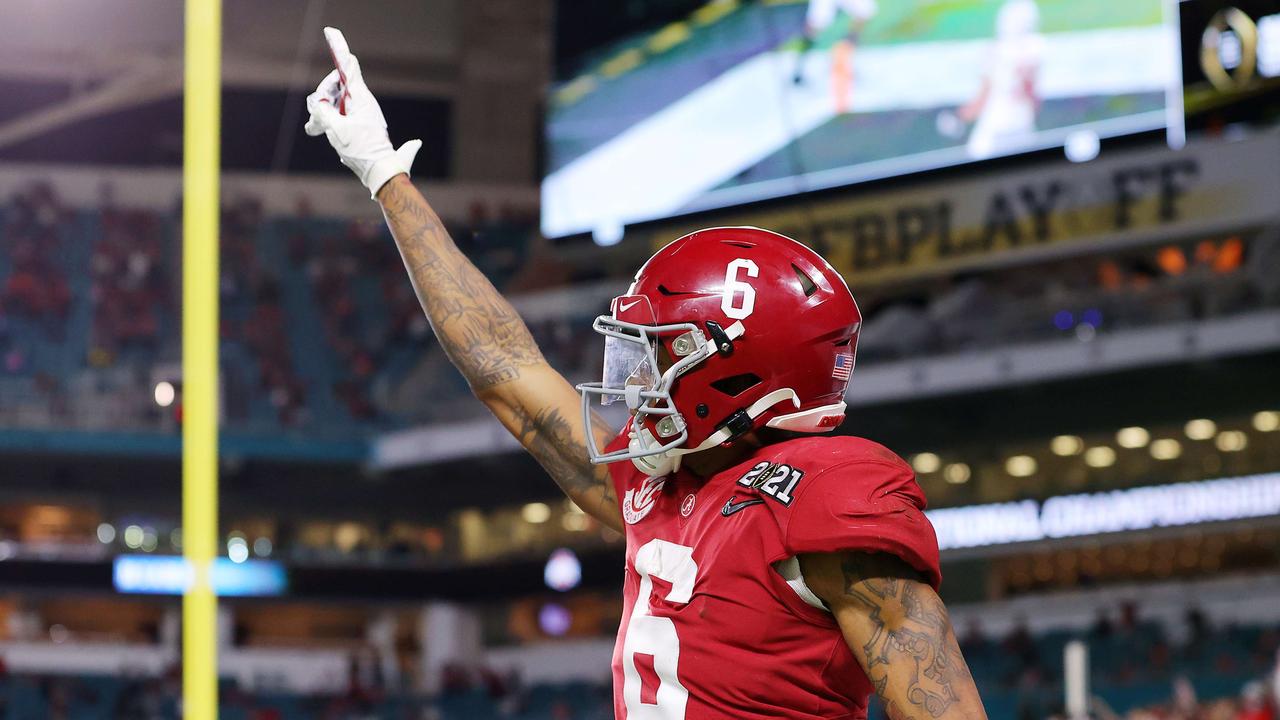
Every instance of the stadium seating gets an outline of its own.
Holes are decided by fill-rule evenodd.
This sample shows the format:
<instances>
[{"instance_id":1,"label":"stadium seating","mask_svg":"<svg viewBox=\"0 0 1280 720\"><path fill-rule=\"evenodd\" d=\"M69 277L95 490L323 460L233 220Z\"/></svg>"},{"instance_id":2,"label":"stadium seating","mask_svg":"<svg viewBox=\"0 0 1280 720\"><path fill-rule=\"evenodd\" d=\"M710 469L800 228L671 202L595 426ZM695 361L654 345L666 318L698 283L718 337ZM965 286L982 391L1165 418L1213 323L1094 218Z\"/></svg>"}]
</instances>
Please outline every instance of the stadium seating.
<instances>
[{"instance_id":1,"label":"stadium seating","mask_svg":"<svg viewBox=\"0 0 1280 720\"><path fill-rule=\"evenodd\" d=\"M359 438L407 425L478 418L484 413L431 335L383 225L312 217L304 211L289 217L264 217L254 202L242 200L224 207L221 281L224 426L229 432L268 437ZM143 210L62 208L51 189L39 186L14 197L0 213L0 397L0 428L165 431L175 429L174 411L158 408L151 399L159 368L168 368L175 379L180 359L178 301L178 226L173 216ZM1177 275L1162 270L1156 261L1139 257L1125 263L1087 258L1058 261L1043 269L1055 283L1029 286L1019 271L973 277L908 296L865 297L861 364L1072 336L1086 324L1090 333L1242 312L1279 302L1280 296L1262 285L1272 274L1259 271L1267 248L1225 266L1191 262L1203 248L1169 248L1182 259ZM534 242L528 226L497 224L478 230L457 226L452 234L499 288L513 292L568 281L574 272ZM589 320L605 303L562 303L573 310L530 320L531 329L552 363L573 380L586 379L598 365L598 348ZM1213 263L1239 239L1222 242ZM623 287L625 277L605 285Z\"/></svg>"},{"instance_id":2,"label":"stadium seating","mask_svg":"<svg viewBox=\"0 0 1280 720\"><path fill-rule=\"evenodd\" d=\"M1280 635L1275 629L1238 626L1192 638L1172 649L1160 624L1140 623L1127 630L1095 628L1085 635L1058 630L1035 637L1027 635L1023 646L1015 633L1002 642L965 640L965 653L991 718L1046 717L1062 711L1062 649L1069 640L1080 637L1090 642L1092 691L1119 714L1167 703L1175 677L1188 677L1201 702L1237 696L1246 682L1273 672ZM360 689L333 696L303 696L280 693L245 692L226 679L222 684L222 717L234 719L336 717L430 717L448 720L603 720L612 717L609 687L583 682L535 685L526 689L469 687L464 685L435 697ZM177 718L178 684L175 678L142 679L123 676L36 676L0 674L0 720L61 716L81 720L120 717Z\"/></svg>"},{"instance_id":3,"label":"stadium seating","mask_svg":"<svg viewBox=\"0 0 1280 720\"><path fill-rule=\"evenodd\" d=\"M381 225L371 228L343 221L296 218L260 219L251 203L224 210L221 300L223 387L227 428L265 436L303 430L314 436L360 436L403 421L371 401L376 388L393 388L432 342L394 248ZM57 221L42 224L26 219L29 204L58 202L41 191L15 197L0 219L0 396L5 397L0 426L26 429L63 428L155 431L173 427L150 400L157 366L176 367L180 359L177 287L177 229L173 218L146 211L57 209ZM455 234L484 245L485 270L499 282L518 268L525 230L496 227L480 236L469 231ZM455 398L467 394L462 379L450 370L436 391Z\"/></svg>"}]
</instances>

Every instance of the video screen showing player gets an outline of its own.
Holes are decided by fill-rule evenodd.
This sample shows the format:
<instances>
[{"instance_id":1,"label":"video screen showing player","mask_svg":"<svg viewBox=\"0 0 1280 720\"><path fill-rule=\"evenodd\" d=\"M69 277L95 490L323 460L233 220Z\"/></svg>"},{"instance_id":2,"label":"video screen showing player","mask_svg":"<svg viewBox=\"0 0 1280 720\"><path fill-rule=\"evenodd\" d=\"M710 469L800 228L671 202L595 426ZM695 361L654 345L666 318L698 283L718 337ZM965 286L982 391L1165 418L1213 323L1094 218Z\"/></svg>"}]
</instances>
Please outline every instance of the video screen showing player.
<instances>
[{"instance_id":1,"label":"video screen showing player","mask_svg":"<svg viewBox=\"0 0 1280 720\"><path fill-rule=\"evenodd\" d=\"M952 137L962 137L970 124L966 149L972 159L981 159L1018 152L1034 144L1037 114L1041 105L1037 87L1038 78L1045 51L1045 38L1039 31L1039 10L1035 0L1006 0L996 18L995 39L985 63L985 72L979 91L972 100L953 113L945 111L939 114L939 132Z\"/></svg>"},{"instance_id":2,"label":"video screen showing player","mask_svg":"<svg viewBox=\"0 0 1280 720\"><path fill-rule=\"evenodd\" d=\"M848 111L850 97L854 81L853 58L859 36L864 26L877 12L876 0L809 0L794 82L800 85L805 79L805 63L817 37L833 26L841 13L848 17L848 29L845 36L836 42L831 51L830 80L834 109L838 115Z\"/></svg>"},{"instance_id":3,"label":"video screen showing player","mask_svg":"<svg viewBox=\"0 0 1280 720\"><path fill-rule=\"evenodd\" d=\"M550 237L593 232L606 239L629 224L1062 145L1081 130L1105 137L1164 128L1180 106L1177 11L1171 0L919 0L760 0L756 2L712 2L686 20L600 48L564 70L551 95L545 123L547 161L542 188L542 231Z\"/></svg>"}]
</instances>

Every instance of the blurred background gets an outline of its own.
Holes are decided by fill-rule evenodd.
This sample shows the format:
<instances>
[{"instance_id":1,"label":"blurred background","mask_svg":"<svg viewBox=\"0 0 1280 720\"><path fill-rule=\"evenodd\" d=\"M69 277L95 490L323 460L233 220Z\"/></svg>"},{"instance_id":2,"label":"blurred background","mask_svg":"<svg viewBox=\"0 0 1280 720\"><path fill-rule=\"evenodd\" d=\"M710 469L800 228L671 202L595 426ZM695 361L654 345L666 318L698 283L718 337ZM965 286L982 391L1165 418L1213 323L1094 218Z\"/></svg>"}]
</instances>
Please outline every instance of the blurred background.
<instances>
[{"instance_id":1,"label":"blurred background","mask_svg":"<svg viewBox=\"0 0 1280 720\"><path fill-rule=\"evenodd\" d=\"M330 67L320 27L342 27L384 109L394 142L424 138L413 176L464 250L519 308L550 360L574 382L598 376L602 345L589 324L654 249L695 227L748 223L779 230L815 247L846 275L867 319L842 432L875 438L914 464L943 548L944 596L992 719L1063 716L1065 645L1087 642L1095 717L1270 720L1280 701L1280 87L1280 0L909 0L870 2L783 0L381 0L375 3L225 0L222 137L219 648L222 717L594 720L611 716L609 660L621 608L622 539L574 508L474 399L431 335L376 206L323 141L303 136L304 98ZM0 718L171 718L179 714L180 556L182 6L169 0L8 0L0 11L0 451Z\"/></svg>"}]
</instances>

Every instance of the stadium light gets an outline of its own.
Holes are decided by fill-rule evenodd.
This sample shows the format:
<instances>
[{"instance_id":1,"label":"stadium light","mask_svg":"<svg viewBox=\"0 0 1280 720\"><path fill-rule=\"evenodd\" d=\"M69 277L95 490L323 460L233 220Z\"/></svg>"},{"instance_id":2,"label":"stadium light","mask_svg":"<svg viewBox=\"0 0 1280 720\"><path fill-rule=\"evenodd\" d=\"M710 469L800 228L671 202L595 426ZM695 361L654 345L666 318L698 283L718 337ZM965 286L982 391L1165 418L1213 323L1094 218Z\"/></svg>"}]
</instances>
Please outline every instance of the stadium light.
<instances>
[{"instance_id":1,"label":"stadium light","mask_svg":"<svg viewBox=\"0 0 1280 720\"><path fill-rule=\"evenodd\" d=\"M951 463L946 466L944 470L944 479L951 484L963 484L969 481L971 477L971 469L966 463Z\"/></svg>"},{"instance_id":2,"label":"stadium light","mask_svg":"<svg viewBox=\"0 0 1280 720\"><path fill-rule=\"evenodd\" d=\"M96 536L100 543L105 544L110 544L116 539L116 531L113 525L104 522L99 524L96 530Z\"/></svg>"},{"instance_id":3,"label":"stadium light","mask_svg":"<svg viewBox=\"0 0 1280 720\"><path fill-rule=\"evenodd\" d=\"M1084 455L1084 459L1087 465L1096 468L1102 468L1112 466L1116 459L1116 454L1114 450L1107 446L1095 446L1085 451Z\"/></svg>"},{"instance_id":4,"label":"stadium light","mask_svg":"<svg viewBox=\"0 0 1280 720\"><path fill-rule=\"evenodd\" d=\"M933 453L927 452L916 454L912 459L912 464L914 469L917 473L926 474L936 472L941 466L941 462L939 456Z\"/></svg>"},{"instance_id":5,"label":"stadium light","mask_svg":"<svg viewBox=\"0 0 1280 720\"><path fill-rule=\"evenodd\" d=\"M273 550L273 545L270 539L265 537L259 537L254 540L252 548L254 554L260 557L266 557L270 556Z\"/></svg>"},{"instance_id":6,"label":"stadium light","mask_svg":"<svg viewBox=\"0 0 1280 720\"><path fill-rule=\"evenodd\" d=\"M168 407L172 405L176 398L176 390L173 384L167 381L159 381L154 388L154 399L157 405L161 407Z\"/></svg>"},{"instance_id":7,"label":"stadium light","mask_svg":"<svg viewBox=\"0 0 1280 720\"><path fill-rule=\"evenodd\" d=\"M561 548L552 552L544 568L544 581L548 588L561 592L565 592L578 586L582 578L582 569L580 561L574 552L566 548Z\"/></svg>"},{"instance_id":8,"label":"stadium light","mask_svg":"<svg viewBox=\"0 0 1280 720\"><path fill-rule=\"evenodd\" d=\"M1206 419L1194 419L1186 423L1184 430L1187 437L1193 440L1208 440L1214 437L1217 431L1217 426L1212 420Z\"/></svg>"},{"instance_id":9,"label":"stadium light","mask_svg":"<svg viewBox=\"0 0 1280 720\"><path fill-rule=\"evenodd\" d=\"M567 513L562 516L561 524L564 529L571 532L580 532L588 529L590 522L584 513Z\"/></svg>"},{"instance_id":10,"label":"stadium light","mask_svg":"<svg viewBox=\"0 0 1280 720\"><path fill-rule=\"evenodd\" d=\"M1016 455L1007 459L1005 465L1006 472L1013 477L1024 478L1035 474L1037 470L1037 463L1035 459L1028 455Z\"/></svg>"},{"instance_id":11,"label":"stadium light","mask_svg":"<svg viewBox=\"0 0 1280 720\"><path fill-rule=\"evenodd\" d=\"M540 609L538 617L541 630L547 635L557 637L565 635L572 626L572 615L568 609L557 603L547 603Z\"/></svg>"},{"instance_id":12,"label":"stadium light","mask_svg":"<svg viewBox=\"0 0 1280 720\"><path fill-rule=\"evenodd\" d=\"M1082 452L1084 448L1084 444L1082 438L1072 435L1060 435L1053 438L1051 442L1051 449L1053 453L1059 456L1069 456L1076 455Z\"/></svg>"},{"instance_id":13,"label":"stadium light","mask_svg":"<svg viewBox=\"0 0 1280 720\"><path fill-rule=\"evenodd\" d=\"M1121 447L1129 449L1135 449L1145 447L1150 440L1150 433L1144 428L1135 426L1123 428L1117 432L1116 437L1117 444Z\"/></svg>"},{"instance_id":14,"label":"stadium light","mask_svg":"<svg viewBox=\"0 0 1280 720\"><path fill-rule=\"evenodd\" d=\"M547 522L550 518L551 514L550 508L547 504L539 502L526 504L522 509L521 515L524 520L531 524L539 524Z\"/></svg>"},{"instance_id":15,"label":"stadium light","mask_svg":"<svg viewBox=\"0 0 1280 720\"><path fill-rule=\"evenodd\" d=\"M1260 411L1253 416L1252 421L1253 427L1260 432L1272 432L1280 429L1280 412L1274 411Z\"/></svg>"},{"instance_id":16,"label":"stadium light","mask_svg":"<svg viewBox=\"0 0 1280 720\"><path fill-rule=\"evenodd\" d=\"M1160 460L1170 460L1178 458L1182 452L1181 444L1176 439L1170 438L1158 439L1151 443L1149 450L1153 458Z\"/></svg>"},{"instance_id":17,"label":"stadium light","mask_svg":"<svg viewBox=\"0 0 1280 720\"><path fill-rule=\"evenodd\" d=\"M360 526L354 522L343 522L336 527L334 531L334 542L337 547L344 552L352 552L362 539L363 533Z\"/></svg>"},{"instance_id":18,"label":"stadium light","mask_svg":"<svg viewBox=\"0 0 1280 720\"><path fill-rule=\"evenodd\" d=\"M238 564L246 561L249 556L249 545L243 537L232 537L227 542L227 556L233 562Z\"/></svg>"},{"instance_id":19,"label":"stadium light","mask_svg":"<svg viewBox=\"0 0 1280 720\"><path fill-rule=\"evenodd\" d=\"M1248 441L1246 434L1241 431L1232 430L1230 431L1224 431L1218 434L1215 440L1215 445L1218 450L1225 452L1235 452L1243 450L1247 447Z\"/></svg>"}]
</instances>

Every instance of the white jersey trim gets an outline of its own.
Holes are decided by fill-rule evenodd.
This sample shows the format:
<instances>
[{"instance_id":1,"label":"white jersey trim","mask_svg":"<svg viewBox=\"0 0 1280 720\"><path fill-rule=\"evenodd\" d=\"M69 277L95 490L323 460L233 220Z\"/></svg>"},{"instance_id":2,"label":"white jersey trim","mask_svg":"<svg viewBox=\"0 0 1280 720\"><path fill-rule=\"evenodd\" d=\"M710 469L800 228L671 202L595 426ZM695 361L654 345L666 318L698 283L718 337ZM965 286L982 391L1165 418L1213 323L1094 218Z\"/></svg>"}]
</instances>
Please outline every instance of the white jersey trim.
<instances>
[{"instance_id":1,"label":"white jersey trim","mask_svg":"<svg viewBox=\"0 0 1280 720\"><path fill-rule=\"evenodd\" d=\"M789 586L806 604L829 613L830 611L816 594L807 586L802 575L797 557L793 557L779 561L773 564L774 568Z\"/></svg>"}]
</instances>

